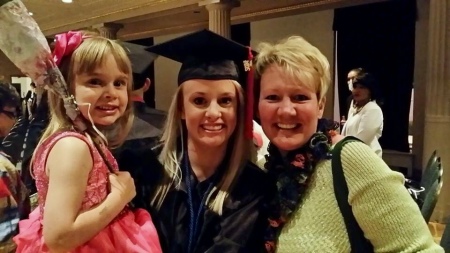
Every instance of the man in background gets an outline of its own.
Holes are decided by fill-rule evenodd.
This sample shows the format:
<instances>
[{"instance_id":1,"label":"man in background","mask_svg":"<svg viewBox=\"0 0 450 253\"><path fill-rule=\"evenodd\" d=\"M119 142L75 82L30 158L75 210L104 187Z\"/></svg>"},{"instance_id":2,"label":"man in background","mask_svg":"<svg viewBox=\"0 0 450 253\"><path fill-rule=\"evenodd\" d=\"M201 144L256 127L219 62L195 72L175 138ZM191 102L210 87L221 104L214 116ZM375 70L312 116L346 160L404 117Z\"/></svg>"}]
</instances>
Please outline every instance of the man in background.
<instances>
[{"instance_id":1,"label":"man in background","mask_svg":"<svg viewBox=\"0 0 450 253\"><path fill-rule=\"evenodd\" d=\"M157 179L154 177L154 173L150 173L152 168L147 168L148 159L155 157L149 154L153 148L158 145L159 140L166 117L166 112L154 109L146 105L144 98L144 93L150 89L151 82L147 75L150 66L156 57L145 52L145 50L134 44L125 43L124 47L129 50L129 55L133 71L133 90L131 95L134 106L134 111L135 117L130 132L122 146L112 151L118 163L120 170L129 172L134 180L136 188L136 197L131 201L134 207L148 209L150 208L150 196ZM145 164L143 160L147 161Z\"/></svg>"},{"instance_id":2,"label":"man in background","mask_svg":"<svg viewBox=\"0 0 450 253\"><path fill-rule=\"evenodd\" d=\"M129 135L126 140L145 139L150 142L156 143L157 139L161 133L164 125L166 116L166 112L152 108L146 105L144 98L144 93L149 90L151 84L151 80L145 76L141 74L133 74L134 85L131 97L134 107L135 118L131 129Z\"/></svg>"},{"instance_id":3,"label":"man in background","mask_svg":"<svg viewBox=\"0 0 450 253\"><path fill-rule=\"evenodd\" d=\"M348 112L350 108L351 103L353 99L353 95L351 93L353 89L353 81L356 76L360 74L365 72L366 71L362 68L355 68L351 70L350 70L347 75L347 80L348 90L350 91L350 95L347 97L346 104L345 112Z\"/></svg>"},{"instance_id":4,"label":"man in background","mask_svg":"<svg viewBox=\"0 0 450 253\"><path fill-rule=\"evenodd\" d=\"M150 87L151 83L150 79L143 75L139 74L133 73L134 87L131 96L133 102L135 115L131 129L124 143L118 148L112 151L118 161L119 165L123 164L123 167L128 167L124 161L128 161L127 157L124 157L132 153L136 153L138 149L150 149L158 145L159 140L166 117L166 112L152 108L146 105L144 98L144 94Z\"/></svg>"},{"instance_id":5,"label":"man in background","mask_svg":"<svg viewBox=\"0 0 450 253\"><path fill-rule=\"evenodd\" d=\"M4 138L9 132L15 123L17 118L19 115L19 109L21 104L19 95L16 89L11 84L5 83L0 83L0 144Z\"/></svg>"}]
</instances>

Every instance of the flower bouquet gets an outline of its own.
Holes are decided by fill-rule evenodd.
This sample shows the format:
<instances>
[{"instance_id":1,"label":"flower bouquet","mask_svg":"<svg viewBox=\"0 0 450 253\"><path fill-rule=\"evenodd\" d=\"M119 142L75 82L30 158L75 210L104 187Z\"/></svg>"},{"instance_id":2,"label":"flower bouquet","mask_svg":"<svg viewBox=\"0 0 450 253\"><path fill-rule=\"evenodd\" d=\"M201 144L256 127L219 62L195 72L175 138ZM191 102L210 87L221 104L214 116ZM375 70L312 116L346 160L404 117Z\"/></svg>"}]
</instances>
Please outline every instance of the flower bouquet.
<instances>
[{"instance_id":1,"label":"flower bouquet","mask_svg":"<svg viewBox=\"0 0 450 253\"><path fill-rule=\"evenodd\" d=\"M49 46L45 37L34 19L30 16L28 11L24 5L20 0L0 0L0 48L5 54L22 72L28 76L41 88L45 86L63 98L67 116L73 121L76 128L81 131L87 129L84 121L80 119L78 108L74 99L67 89L67 85L60 71L55 63Z\"/></svg>"}]
</instances>

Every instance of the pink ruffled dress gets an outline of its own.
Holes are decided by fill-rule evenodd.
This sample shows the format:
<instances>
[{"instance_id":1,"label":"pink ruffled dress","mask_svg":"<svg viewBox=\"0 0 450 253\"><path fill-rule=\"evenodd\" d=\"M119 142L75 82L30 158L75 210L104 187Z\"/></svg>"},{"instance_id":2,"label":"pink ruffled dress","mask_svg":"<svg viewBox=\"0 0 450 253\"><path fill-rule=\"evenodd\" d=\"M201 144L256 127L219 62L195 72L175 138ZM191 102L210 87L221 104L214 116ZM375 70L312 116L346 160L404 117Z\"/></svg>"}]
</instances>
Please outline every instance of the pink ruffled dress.
<instances>
[{"instance_id":1,"label":"pink ruffled dress","mask_svg":"<svg viewBox=\"0 0 450 253\"><path fill-rule=\"evenodd\" d=\"M100 203L106 198L108 186L108 169L99 152L88 140L84 135L74 132L66 131L54 135L44 141L37 151L35 163L33 167L39 199L39 207L32 212L27 220L20 221L19 226L19 234L13 239L17 245L17 252L23 252L27 253L36 252L49 252L44 242L42 231L42 224L45 200L47 193L49 183L49 179L45 173L46 161L50 151L57 141L65 137L69 136L78 138L84 141L89 145L93 159L93 167L89 175L87 188L82 203L81 210L87 210ZM84 253L99 252L117 252L156 253L162 252L157 233L149 213L142 209L132 211L128 209L124 209L110 224L89 241L70 252L80 252ZM107 148L104 148L103 151L106 157L115 170L118 170L117 162Z\"/></svg>"}]
</instances>

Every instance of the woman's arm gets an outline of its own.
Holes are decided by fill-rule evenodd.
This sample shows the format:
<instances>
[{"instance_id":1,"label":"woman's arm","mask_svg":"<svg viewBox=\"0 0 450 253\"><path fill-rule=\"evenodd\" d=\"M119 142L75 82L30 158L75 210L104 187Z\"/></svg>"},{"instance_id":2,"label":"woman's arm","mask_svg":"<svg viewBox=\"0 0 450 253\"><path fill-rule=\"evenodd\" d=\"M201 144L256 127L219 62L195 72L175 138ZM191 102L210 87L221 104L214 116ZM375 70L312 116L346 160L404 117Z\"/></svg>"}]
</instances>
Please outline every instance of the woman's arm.
<instances>
[{"instance_id":1,"label":"woman's arm","mask_svg":"<svg viewBox=\"0 0 450 253\"><path fill-rule=\"evenodd\" d=\"M383 115L381 109L377 106L372 106L365 111L362 111L361 120L357 132L354 136L361 140L367 144L369 144L376 136L383 123Z\"/></svg>"},{"instance_id":2,"label":"woman's arm","mask_svg":"<svg viewBox=\"0 0 450 253\"><path fill-rule=\"evenodd\" d=\"M75 137L66 137L58 141L51 150L47 160L47 165L46 170L49 177L49 185L45 205L43 224L43 232L45 243L52 251L65 252L83 244L93 237L111 222L126 205L126 200L124 201L119 194L113 191L109 194L103 202L89 210L80 212L82 201L85 194L89 174L93 166L93 162L90 150L86 142Z\"/></svg>"},{"instance_id":3,"label":"woman's arm","mask_svg":"<svg viewBox=\"0 0 450 253\"><path fill-rule=\"evenodd\" d=\"M410 196L403 184L405 179L401 174L393 171L365 144L358 142L353 142L345 145L341 153L344 172L349 189L349 202L352 207L353 213L366 238L370 240L374 247L375 252L444 252L440 246L435 243L417 205Z\"/></svg>"}]
</instances>

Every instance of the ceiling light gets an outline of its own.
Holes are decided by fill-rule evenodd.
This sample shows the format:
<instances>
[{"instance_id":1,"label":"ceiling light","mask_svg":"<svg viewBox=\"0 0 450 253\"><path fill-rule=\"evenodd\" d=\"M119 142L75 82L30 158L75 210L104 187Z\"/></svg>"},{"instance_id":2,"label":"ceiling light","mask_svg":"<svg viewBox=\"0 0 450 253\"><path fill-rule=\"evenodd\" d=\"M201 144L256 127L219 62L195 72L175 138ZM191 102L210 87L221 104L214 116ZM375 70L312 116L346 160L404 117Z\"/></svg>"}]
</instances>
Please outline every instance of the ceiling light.
<instances>
[{"instance_id":1,"label":"ceiling light","mask_svg":"<svg viewBox=\"0 0 450 253\"><path fill-rule=\"evenodd\" d=\"M72 3L72 0L62 0L62 2L67 3Z\"/></svg>"}]
</instances>

